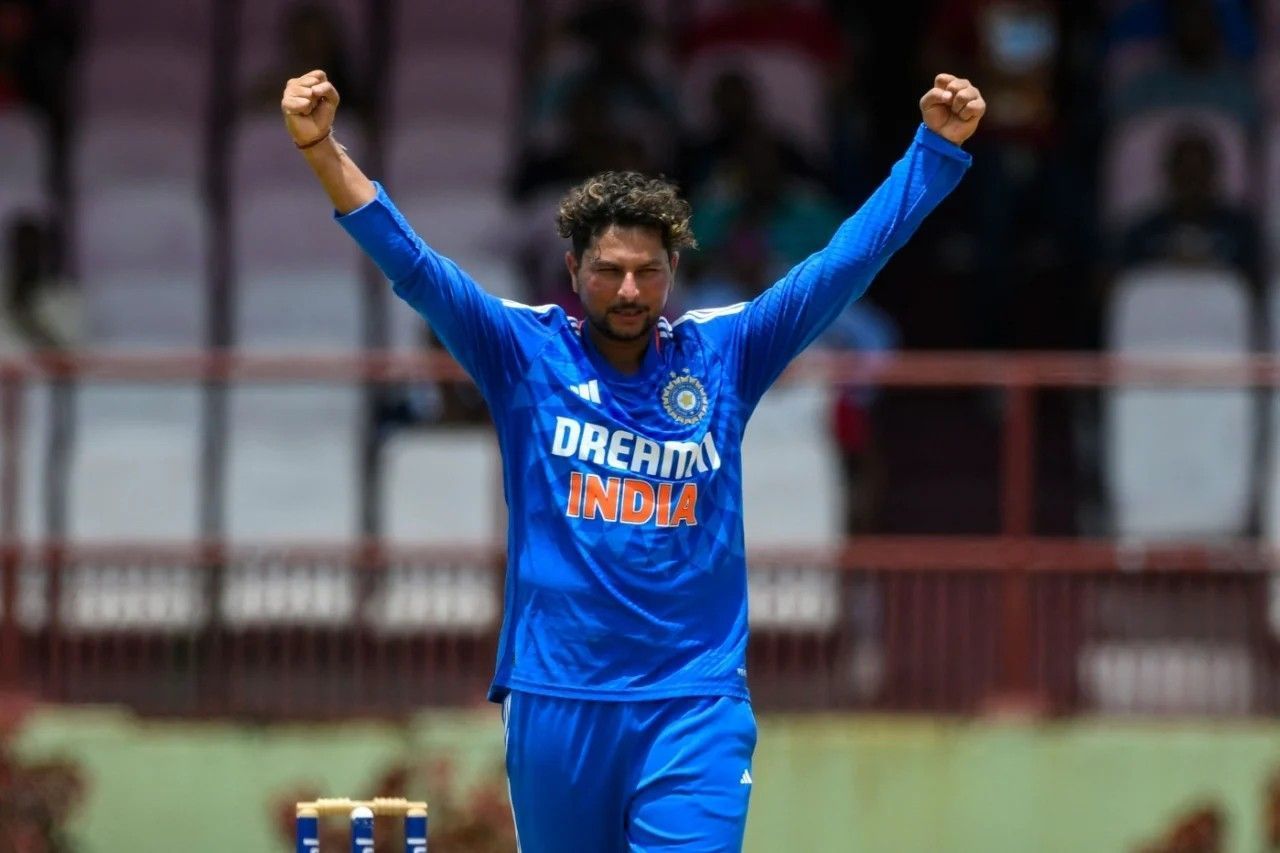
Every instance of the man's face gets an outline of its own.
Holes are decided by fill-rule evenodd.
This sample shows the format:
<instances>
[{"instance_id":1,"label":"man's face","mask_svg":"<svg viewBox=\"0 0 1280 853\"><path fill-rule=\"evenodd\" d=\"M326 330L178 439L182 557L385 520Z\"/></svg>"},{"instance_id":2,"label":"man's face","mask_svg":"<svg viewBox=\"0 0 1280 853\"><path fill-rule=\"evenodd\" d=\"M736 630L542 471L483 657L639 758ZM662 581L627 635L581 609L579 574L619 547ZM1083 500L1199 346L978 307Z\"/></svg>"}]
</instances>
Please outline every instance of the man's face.
<instances>
[{"instance_id":1,"label":"man's face","mask_svg":"<svg viewBox=\"0 0 1280 853\"><path fill-rule=\"evenodd\" d=\"M566 255L566 263L588 320L605 337L617 341L631 341L644 338L656 324L668 298L678 260L678 253L668 254L663 245L660 233L654 229L613 225L604 231L588 246L579 261L570 250Z\"/></svg>"}]
</instances>

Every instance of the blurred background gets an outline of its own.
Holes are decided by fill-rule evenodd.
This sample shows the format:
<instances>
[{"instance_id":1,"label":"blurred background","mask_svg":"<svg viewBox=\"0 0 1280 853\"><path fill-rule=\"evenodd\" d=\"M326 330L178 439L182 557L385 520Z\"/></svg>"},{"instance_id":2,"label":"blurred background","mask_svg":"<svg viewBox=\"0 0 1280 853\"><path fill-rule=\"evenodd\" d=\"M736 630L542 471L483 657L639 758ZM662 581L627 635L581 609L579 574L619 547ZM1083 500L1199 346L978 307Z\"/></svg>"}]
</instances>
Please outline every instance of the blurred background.
<instances>
[{"instance_id":1,"label":"blurred background","mask_svg":"<svg viewBox=\"0 0 1280 853\"><path fill-rule=\"evenodd\" d=\"M428 798L441 851L513 850L497 711L484 703L500 617L505 522L498 458L483 400L342 232L283 128L277 105L286 78L323 67L343 94L336 134L427 239L497 295L576 311L552 217L566 188L601 169L639 169L675 180L692 203L700 249L685 256L669 314L749 299L819 247L889 171L919 124L918 100L940 70L971 77L990 104L964 182L758 409L744 447L752 619L751 682L761 726L748 851L1280 851L1280 469L1275 448L1280 230L1280 3L1273 0L899 0L893 4L802 0L182 0L0 0L0 852L58 851L288 849L292 802L320 793Z\"/></svg>"}]
</instances>

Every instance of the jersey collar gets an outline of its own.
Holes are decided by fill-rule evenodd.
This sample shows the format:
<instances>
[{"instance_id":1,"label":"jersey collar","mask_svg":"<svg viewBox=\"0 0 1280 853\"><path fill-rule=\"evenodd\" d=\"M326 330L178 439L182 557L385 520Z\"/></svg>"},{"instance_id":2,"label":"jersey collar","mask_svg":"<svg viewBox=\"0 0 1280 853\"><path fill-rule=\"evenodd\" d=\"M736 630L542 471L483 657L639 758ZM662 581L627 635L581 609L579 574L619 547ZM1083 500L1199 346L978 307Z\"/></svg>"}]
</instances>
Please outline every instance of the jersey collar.
<instances>
[{"instance_id":1,"label":"jersey collar","mask_svg":"<svg viewBox=\"0 0 1280 853\"><path fill-rule=\"evenodd\" d=\"M583 319L580 336L584 350L600 374L611 382L638 383L649 379L663 368L665 361L665 348L660 335L660 324L655 324L650 336L649 343L644 352L640 369L635 374L625 374L619 371L601 354L592 341L588 320Z\"/></svg>"}]
</instances>

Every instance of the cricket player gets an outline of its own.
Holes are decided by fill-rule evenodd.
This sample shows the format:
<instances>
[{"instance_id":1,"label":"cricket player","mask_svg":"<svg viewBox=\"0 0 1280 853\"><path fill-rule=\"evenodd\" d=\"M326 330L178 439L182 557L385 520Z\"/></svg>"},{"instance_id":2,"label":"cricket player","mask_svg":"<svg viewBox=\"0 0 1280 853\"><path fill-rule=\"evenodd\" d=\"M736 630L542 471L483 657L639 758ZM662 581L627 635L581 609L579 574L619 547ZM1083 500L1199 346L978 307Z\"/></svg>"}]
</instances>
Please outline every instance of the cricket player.
<instances>
[{"instance_id":1,"label":"cricket player","mask_svg":"<svg viewBox=\"0 0 1280 853\"><path fill-rule=\"evenodd\" d=\"M820 250L751 302L691 312L671 322L661 315L675 281L681 250L694 246L689 207L671 184L631 172L598 174L568 192L557 215L558 233L569 241L564 262L586 319L578 322L557 306L530 306L494 297L419 237L382 187L366 177L332 135L340 94L318 69L288 81L281 102L287 129L332 201L337 221L378 265L400 297L419 312L479 387L491 410L501 448L509 523L504 616L490 698L503 704L507 766L517 834L524 853L613 853L617 851L740 851L752 782L751 763L757 735L746 682L748 619L740 452L744 428L761 397L790 361L851 303L961 178L971 160L959 146L974 132L986 109L980 92L965 79L941 73L920 101L923 122L888 178Z\"/></svg>"}]
</instances>

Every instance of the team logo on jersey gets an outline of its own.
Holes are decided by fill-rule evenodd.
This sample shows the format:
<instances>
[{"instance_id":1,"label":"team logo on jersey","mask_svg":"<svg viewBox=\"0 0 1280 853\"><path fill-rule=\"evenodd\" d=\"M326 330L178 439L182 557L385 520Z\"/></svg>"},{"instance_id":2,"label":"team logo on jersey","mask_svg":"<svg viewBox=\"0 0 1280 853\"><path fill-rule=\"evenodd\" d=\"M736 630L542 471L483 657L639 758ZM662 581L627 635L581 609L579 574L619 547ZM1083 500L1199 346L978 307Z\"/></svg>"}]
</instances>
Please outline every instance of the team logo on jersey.
<instances>
[{"instance_id":1,"label":"team logo on jersey","mask_svg":"<svg viewBox=\"0 0 1280 853\"><path fill-rule=\"evenodd\" d=\"M708 406L707 394L702 384L697 378L690 375L687 369L681 374L672 373L669 381L662 391L662 403L667 414L678 423L689 425L697 424L706 414Z\"/></svg>"}]
</instances>

